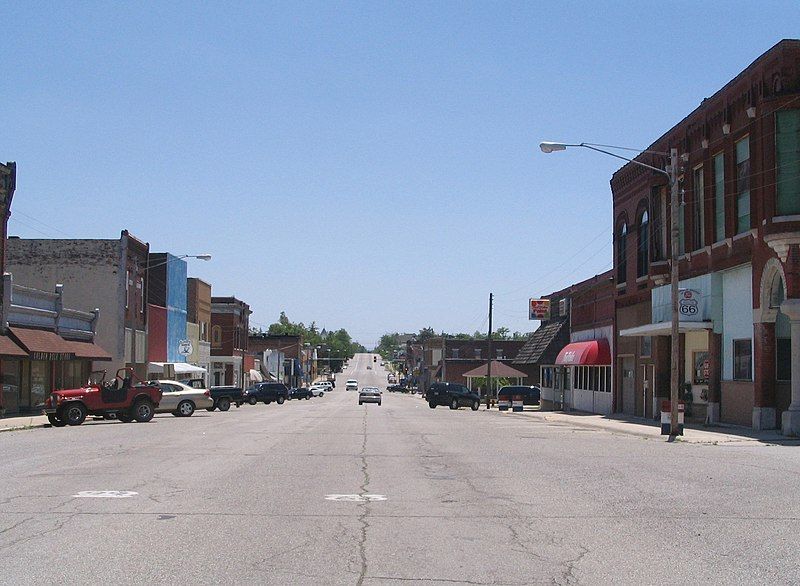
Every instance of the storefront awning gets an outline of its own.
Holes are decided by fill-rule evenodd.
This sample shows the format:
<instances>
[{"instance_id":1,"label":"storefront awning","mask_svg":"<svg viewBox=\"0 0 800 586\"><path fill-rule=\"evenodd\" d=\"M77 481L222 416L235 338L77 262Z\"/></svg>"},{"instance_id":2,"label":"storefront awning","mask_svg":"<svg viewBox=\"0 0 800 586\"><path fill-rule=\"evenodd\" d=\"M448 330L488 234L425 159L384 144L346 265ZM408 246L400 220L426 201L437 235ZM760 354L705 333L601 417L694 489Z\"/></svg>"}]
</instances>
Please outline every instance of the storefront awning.
<instances>
[{"instance_id":1,"label":"storefront awning","mask_svg":"<svg viewBox=\"0 0 800 586\"><path fill-rule=\"evenodd\" d=\"M610 348L607 340L603 339L578 342L574 342L567 345L560 351L555 361L556 365L604 366L611 365L611 357Z\"/></svg>"},{"instance_id":2,"label":"storefront awning","mask_svg":"<svg viewBox=\"0 0 800 586\"><path fill-rule=\"evenodd\" d=\"M208 371L204 368L187 363L175 363L153 362L149 362L148 372L154 374L163 373L165 364L174 364L175 375L185 375L204 374Z\"/></svg>"},{"instance_id":3,"label":"storefront awning","mask_svg":"<svg viewBox=\"0 0 800 586\"><path fill-rule=\"evenodd\" d=\"M9 337L4 335L0 335L0 356L13 357L26 357L28 356L27 352L18 345Z\"/></svg>"},{"instance_id":4,"label":"storefront awning","mask_svg":"<svg viewBox=\"0 0 800 586\"><path fill-rule=\"evenodd\" d=\"M66 341L71 347L76 359L88 359L102 361L109 361L113 359L111 355L96 344L90 342L72 341Z\"/></svg>"},{"instance_id":5,"label":"storefront awning","mask_svg":"<svg viewBox=\"0 0 800 586\"><path fill-rule=\"evenodd\" d=\"M653 323L626 329L620 330L619 335L631 337L654 336L667 336L671 335L672 321ZM689 322L680 321L679 324L679 332L684 333L694 331L710 330L713 329L713 322L709 321Z\"/></svg>"},{"instance_id":6,"label":"storefront awning","mask_svg":"<svg viewBox=\"0 0 800 586\"><path fill-rule=\"evenodd\" d=\"M9 328L9 330L15 340L30 356L31 360L45 360L49 361L58 360L69 360L75 358L74 352L70 342L66 341L57 334L48 330L29 329L14 327Z\"/></svg>"}]
</instances>

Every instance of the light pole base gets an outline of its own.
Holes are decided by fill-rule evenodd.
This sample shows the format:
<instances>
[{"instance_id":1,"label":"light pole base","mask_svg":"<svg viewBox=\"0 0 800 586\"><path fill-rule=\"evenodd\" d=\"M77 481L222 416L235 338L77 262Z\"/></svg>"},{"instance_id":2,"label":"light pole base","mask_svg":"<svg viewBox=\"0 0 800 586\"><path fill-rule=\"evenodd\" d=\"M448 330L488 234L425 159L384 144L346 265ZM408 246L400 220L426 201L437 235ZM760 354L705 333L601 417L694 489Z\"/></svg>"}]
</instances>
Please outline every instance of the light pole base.
<instances>
[{"instance_id":1,"label":"light pole base","mask_svg":"<svg viewBox=\"0 0 800 586\"><path fill-rule=\"evenodd\" d=\"M782 417L782 434L788 436L796 437L800 436L800 411L792 411L788 410L783 412Z\"/></svg>"}]
</instances>

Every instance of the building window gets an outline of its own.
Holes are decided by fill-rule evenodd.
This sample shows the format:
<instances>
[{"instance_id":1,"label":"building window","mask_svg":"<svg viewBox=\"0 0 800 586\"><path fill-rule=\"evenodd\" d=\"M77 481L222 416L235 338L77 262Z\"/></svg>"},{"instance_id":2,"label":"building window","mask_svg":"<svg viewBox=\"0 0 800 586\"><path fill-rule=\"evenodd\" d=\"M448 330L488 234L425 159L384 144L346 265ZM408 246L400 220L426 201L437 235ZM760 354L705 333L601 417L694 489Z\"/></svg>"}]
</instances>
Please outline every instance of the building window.
<instances>
[{"instance_id":1,"label":"building window","mask_svg":"<svg viewBox=\"0 0 800 586\"><path fill-rule=\"evenodd\" d=\"M714 185L715 219L715 235L716 241L721 241L725 239L725 188L724 153L719 153L713 158L714 170Z\"/></svg>"},{"instance_id":2,"label":"building window","mask_svg":"<svg viewBox=\"0 0 800 586\"><path fill-rule=\"evenodd\" d=\"M207 334L208 334L207 329L207 322L200 322L200 340L203 341L208 341Z\"/></svg>"},{"instance_id":3,"label":"building window","mask_svg":"<svg viewBox=\"0 0 800 586\"><path fill-rule=\"evenodd\" d=\"M642 277L647 275L649 268L649 220L648 211L645 209L641 214L638 225L638 237L637 260L637 277Z\"/></svg>"},{"instance_id":4,"label":"building window","mask_svg":"<svg viewBox=\"0 0 800 586\"><path fill-rule=\"evenodd\" d=\"M793 215L800 214L800 110L795 109L776 112L776 156L777 178L777 203L776 207L778 215Z\"/></svg>"},{"instance_id":5,"label":"building window","mask_svg":"<svg viewBox=\"0 0 800 586\"><path fill-rule=\"evenodd\" d=\"M790 338L776 338L776 380L781 381L791 381L791 342Z\"/></svg>"},{"instance_id":6,"label":"building window","mask_svg":"<svg viewBox=\"0 0 800 586\"><path fill-rule=\"evenodd\" d=\"M748 381L752 380L752 348L751 339L733 340L733 354L734 380L744 380Z\"/></svg>"},{"instance_id":7,"label":"building window","mask_svg":"<svg viewBox=\"0 0 800 586\"><path fill-rule=\"evenodd\" d=\"M212 343L213 347L218 348L222 346L222 328L219 326L212 326Z\"/></svg>"},{"instance_id":8,"label":"building window","mask_svg":"<svg viewBox=\"0 0 800 586\"><path fill-rule=\"evenodd\" d=\"M553 366L548 366L546 367L541 367L541 374L540 379L542 387L553 388L554 380Z\"/></svg>"},{"instance_id":9,"label":"building window","mask_svg":"<svg viewBox=\"0 0 800 586\"><path fill-rule=\"evenodd\" d=\"M698 351L693 353L693 384L708 384L710 376L710 370L709 351Z\"/></svg>"},{"instance_id":10,"label":"building window","mask_svg":"<svg viewBox=\"0 0 800 586\"><path fill-rule=\"evenodd\" d=\"M145 313L145 305L144 284L144 280L141 276L138 281L137 288L139 296L140 304L140 313L143 314Z\"/></svg>"},{"instance_id":11,"label":"building window","mask_svg":"<svg viewBox=\"0 0 800 586\"><path fill-rule=\"evenodd\" d=\"M641 339L641 357L652 357L652 336L643 336Z\"/></svg>"},{"instance_id":12,"label":"building window","mask_svg":"<svg viewBox=\"0 0 800 586\"><path fill-rule=\"evenodd\" d=\"M751 226L750 215L750 158L749 137L746 137L736 143L736 186L737 192L736 204L737 216L737 234L749 231Z\"/></svg>"},{"instance_id":13,"label":"building window","mask_svg":"<svg viewBox=\"0 0 800 586\"><path fill-rule=\"evenodd\" d=\"M574 374L574 382L573 389L580 390L598 392L611 392L611 366L576 366Z\"/></svg>"},{"instance_id":14,"label":"building window","mask_svg":"<svg viewBox=\"0 0 800 586\"><path fill-rule=\"evenodd\" d=\"M705 206L703 166L695 169L693 175L693 201L694 245L695 250L705 247L705 242L704 223L705 219L704 210Z\"/></svg>"},{"instance_id":15,"label":"building window","mask_svg":"<svg viewBox=\"0 0 800 586\"><path fill-rule=\"evenodd\" d=\"M501 348L497 348L496 351L496 358L499 359L503 359L504 357L504 350Z\"/></svg>"},{"instance_id":16,"label":"building window","mask_svg":"<svg viewBox=\"0 0 800 586\"><path fill-rule=\"evenodd\" d=\"M627 254L626 250L627 232L627 227L626 223L623 223L620 228L618 233L617 240L617 283L621 284L626 282L627 266Z\"/></svg>"},{"instance_id":17,"label":"building window","mask_svg":"<svg viewBox=\"0 0 800 586\"><path fill-rule=\"evenodd\" d=\"M679 243L679 254L684 254L686 250L685 217L685 206L684 202L680 202L678 209L678 221Z\"/></svg>"},{"instance_id":18,"label":"building window","mask_svg":"<svg viewBox=\"0 0 800 586\"><path fill-rule=\"evenodd\" d=\"M481 359L482 357L482 349L480 348L475 348L474 351L474 355L476 359Z\"/></svg>"},{"instance_id":19,"label":"building window","mask_svg":"<svg viewBox=\"0 0 800 586\"><path fill-rule=\"evenodd\" d=\"M132 284L130 277L130 270L126 270L126 275L125 279L126 283L125 288L125 308L128 309L129 307L130 287Z\"/></svg>"},{"instance_id":20,"label":"building window","mask_svg":"<svg viewBox=\"0 0 800 586\"><path fill-rule=\"evenodd\" d=\"M451 358L456 359L460 358L459 357L460 349L458 348L452 348L451 351Z\"/></svg>"},{"instance_id":21,"label":"building window","mask_svg":"<svg viewBox=\"0 0 800 586\"><path fill-rule=\"evenodd\" d=\"M652 216L650 232L652 233L652 260L657 261L664 260L665 256L664 245L664 226L663 221L664 213L662 208L664 200L661 186L651 188L651 204L650 208Z\"/></svg>"}]
</instances>

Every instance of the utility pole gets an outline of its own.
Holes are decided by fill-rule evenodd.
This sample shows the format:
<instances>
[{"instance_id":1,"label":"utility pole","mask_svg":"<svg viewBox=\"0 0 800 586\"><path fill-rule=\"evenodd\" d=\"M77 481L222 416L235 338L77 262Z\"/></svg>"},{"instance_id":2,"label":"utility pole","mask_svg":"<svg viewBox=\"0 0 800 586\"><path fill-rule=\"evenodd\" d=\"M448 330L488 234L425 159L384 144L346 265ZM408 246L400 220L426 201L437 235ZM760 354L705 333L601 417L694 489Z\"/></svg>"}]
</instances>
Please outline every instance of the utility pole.
<instances>
[{"instance_id":1,"label":"utility pole","mask_svg":"<svg viewBox=\"0 0 800 586\"><path fill-rule=\"evenodd\" d=\"M445 333L443 329L442 334L442 367L441 378L442 382L446 382L446 342Z\"/></svg>"},{"instance_id":2,"label":"utility pole","mask_svg":"<svg viewBox=\"0 0 800 586\"><path fill-rule=\"evenodd\" d=\"M492 321L493 299L493 294L489 293L489 308L488 331L488 348L487 377L486 402L486 408L490 409L491 376L492 348Z\"/></svg>"},{"instance_id":3,"label":"utility pole","mask_svg":"<svg viewBox=\"0 0 800 586\"><path fill-rule=\"evenodd\" d=\"M671 210L671 362L671 379L670 394L671 412L670 439L678 435L679 370L679 354L680 350L679 337L679 257L680 253L679 242L680 237L679 228L679 184L678 179L679 169L678 148L670 148L670 155L669 179L671 192L670 202Z\"/></svg>"}]
</instances>

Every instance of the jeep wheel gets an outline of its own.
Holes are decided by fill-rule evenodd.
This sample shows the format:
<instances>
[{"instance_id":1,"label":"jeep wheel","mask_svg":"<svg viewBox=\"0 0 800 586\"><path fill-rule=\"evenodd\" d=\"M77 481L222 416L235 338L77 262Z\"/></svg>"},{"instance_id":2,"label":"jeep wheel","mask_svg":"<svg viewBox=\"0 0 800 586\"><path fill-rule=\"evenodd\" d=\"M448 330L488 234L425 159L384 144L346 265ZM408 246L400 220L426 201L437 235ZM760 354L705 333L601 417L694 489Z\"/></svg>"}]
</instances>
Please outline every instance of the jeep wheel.
<instances>
[{"instance_id":1,"label":"jeep wheel","mask_svg":"<svg viewBox=\"0 0 800 586\"><path fill-rule=\"evenodd\" d=\"M473 411L477 411L479 409L480 403L478 400L476 400L472 402L471 408Z\"/></svg>"},{"instance_id":2,"label":"jeep wheel","mask_svg":"<svg viewBox=\"0 0 800 586\"><path fill-rule=\"evenodd\" d=\"M429 406L431 409L435 409L437 406L435 402L431 401L429 402Z\"/></svg>"},{"instance_id":3,"label":"jeep wheel","mask_svg":"<svg viewBox=\"0 0 800 586\"><path fill-rule=\"evenodd\" d=\"M217 403L217 407L218 407L220 411L227 411L230 409L230 405L231 403L229 398L225 397L219 399Z\"/></svg>"},{"instance_id":4,"label":"jeep wheel","mask_svg":"<svg viewBox=\"0 0 800 586\"><path fill-rule=\"evenodd\" d=\"M458 409L459 405L458 406L458 401L457 399L453 399L451 405L450 404L450 409L454 410Z\"/></svg>"},{"instance_id":5,"label":"jeep wheel","mask_svg":"<svg viewBox=\"0 0 800 586\"><path fill-rule=\"evenodd\" d=\"M191 417L195 410L195 406L193 402L188 400L184 400L179 403L176 411L179 416L184 417Z\"/></svg>"},{"instance_id":6,"label":"jeep wheel","mask_svg":"<svg viewBox=\"0 0 800 586\"><path fill-rule=\"evenodd\" d=\"M257 401L256 397L254 396L252 396L248 398L248 403L251 405L256 405Z\"/></svg>"},{"instance_id":7,"label":"jeep wheel","mask_svg":"<svg viewBox=\"0 0 800 586\"><path fill-rule=\"evenodd\" d=\"M132 417L129 413L123 413L121 412L117 414L117 419L122 422L124 423L128 423L132 422L133 418Z\"/></svg>"},{"instance_id":8,"label":"jeep wheel","mask_svg":"<svg viewBox=\"0 0 800 586\"><path fill-rule=\"evenodd\" d=\"M48 422L54 427L63 427L67 425L67 422L62 419L55 414L47 414Z\"/></svg>"},{"instance_id":9,"label":"jeep wheel","mask_svg":"<svg viewBox=\"0 0 800 586\"><path fill-rule=\"evenodd\" d=\"M133 409L133 416L136 421L142 423L149 422L153 417L155 413L153 404L148 399L141 399L135 403Z\"/></svg>"},{"instance_id":10,"label":"jeep wheel","mask_svg":"<svg viewBox=\"0 0 800 586\"><path fill-rule=\"evenodd\" d=\"M62 408L62 417L67 424L71 426L76 426L83 423L87 415L87 410L82 403L71 403Z\"/></svg>"},{"instance_id":11,"label":"jeep wheel","mask_svg":"<svg viewBox=\"0 0 800 586\"><path fill-rule=\"evenodd\" d=\"M285 399L283 396L278 396L277 398L277 402L279 405L284 403Z\"/></svg>"}]
</instances>

